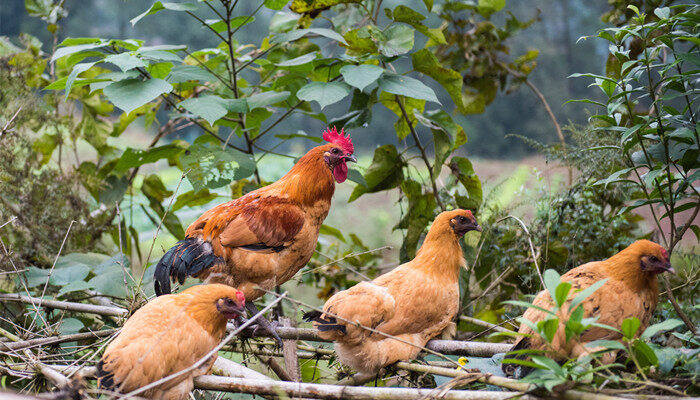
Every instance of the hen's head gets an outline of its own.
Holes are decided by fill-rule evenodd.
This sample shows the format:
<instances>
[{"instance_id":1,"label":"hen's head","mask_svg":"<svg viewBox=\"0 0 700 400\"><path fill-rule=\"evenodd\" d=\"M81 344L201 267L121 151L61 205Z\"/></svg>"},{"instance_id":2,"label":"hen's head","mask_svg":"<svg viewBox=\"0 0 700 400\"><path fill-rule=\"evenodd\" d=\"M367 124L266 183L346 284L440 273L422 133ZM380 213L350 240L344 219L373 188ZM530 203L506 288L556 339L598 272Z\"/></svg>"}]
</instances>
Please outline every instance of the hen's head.
<instances>
[{"instance_id":1,"label":"hen's head","mask_svg":"<svg viewBox=\"0 0 700 400\"><path fill-rule=\"evenodd\" d=\"M644 272L656 275L665 272L676 273L670 263L669 255L665 248L658 244L647 240L638 240L619 253L631 258L631 262Z\"/></svg>"},{"instance_id":2,"label":"hen's head","mask_svg":"<svg viewBox=\"0 0 700 400\"><path fill-rule=\"evenodd\" d=\"M245 315L245 298L242 292L237 291L233 297L228 295L217 299L216 304L217 311L223 315L227 319L237 319Z\"/></svg>"},{"instance_id":3,"label":"hen's head","mask_svg":"<svg viewBox=\"0 0 700 400\"><path fill-rule=\"evenodd\" d=\"M442 240L449 236L459 238L463 236L470 231L482 231L471 211L460 209L455 209L457 210L446 211L439 214L435 219L429 231L428 235L432 239Z\"/></svg>"},{"instance_id":4,"label":"hen's head","mask_svg":"<svg viewBox=\"0 0 700 400\"><path fill-rule=\"evenodd\" d=\"M323 134L323 139L330 143L324 146L323 159L331 170L337 183L343 183L347 178L348 172L347 161L355 162L357 161L353 154L355 150L349 135L345 136L343 129L339 134L335 127L326 130Z\"/></svg>"},{"instance_id":5,"label":"hen's head","mask_svg":"<svg viewBox=\"0 0 700 400\"><path fill-rule=\"evenodd\" d=\"M184 306L191 310L196 318L200 318L204 321L222 321L221 317L228 319L238 318L245 315L245 299L244 294L233 287L221 284L204 284L193 286L176 295Z\"/></svg>"}]
</instances>

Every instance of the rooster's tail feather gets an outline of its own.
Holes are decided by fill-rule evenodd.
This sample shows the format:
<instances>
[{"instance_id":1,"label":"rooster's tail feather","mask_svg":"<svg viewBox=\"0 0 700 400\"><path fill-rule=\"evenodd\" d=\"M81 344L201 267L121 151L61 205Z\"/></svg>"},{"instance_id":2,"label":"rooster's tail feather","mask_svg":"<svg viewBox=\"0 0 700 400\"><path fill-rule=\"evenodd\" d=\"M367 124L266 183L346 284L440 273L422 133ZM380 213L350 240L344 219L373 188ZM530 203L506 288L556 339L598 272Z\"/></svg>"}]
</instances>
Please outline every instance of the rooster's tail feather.
<instances>
[{"instance_id":1,"label":"rooster's tail feather","mask_svg":"<svg viewBox=\"0 0 700 400\"><path fill-rule=\"evenodd\" d=\"M171 289L170 284L170 280L183 284L187 276L191 276L195 275L199 272L223 261L223 259L214 254L210 243L197 238L185 238L170 249L161 259L156 267L154 275L154 284L155 292L157 296L170 293Z\"/></svg>"}]
</instances>

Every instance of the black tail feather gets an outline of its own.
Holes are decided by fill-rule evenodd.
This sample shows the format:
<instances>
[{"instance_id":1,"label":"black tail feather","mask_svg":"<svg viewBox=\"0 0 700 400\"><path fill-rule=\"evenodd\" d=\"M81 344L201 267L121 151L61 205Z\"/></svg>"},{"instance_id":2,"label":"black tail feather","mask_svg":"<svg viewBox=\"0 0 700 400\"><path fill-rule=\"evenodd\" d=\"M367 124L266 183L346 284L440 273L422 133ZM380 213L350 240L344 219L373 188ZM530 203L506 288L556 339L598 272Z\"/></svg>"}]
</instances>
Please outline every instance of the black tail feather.
<instances>
[{"instance_id":1,"label":"black tail feather","mask_svg":"<svg viewBox=\"0 0 700 400\"><path fill-rule=\"evenodd\" d=\"M170 249L161 259L156 267L154 275L154 287L157 296L171 293L170 281L184 283L187 276L192 276L216 264L223 262L223 259L215 255L211 246L208 242L195 238L185 238Z\"/></svg>"},{"instance_id":2,"label":"black tail feather","mask_svg":"<svg viewBox=\"0 0 700 400\"><path fill-rule=\"evenodd\" d=\"M102 366L104 366L103 361L99 361L96 367L97 369L96 376L99 388L103 390L108 390L113 391L115 388L114 377L113 373L105 371Z\"/></svg>"},{"instance_id":3,"label":"black tail feather","mask_svg":"<svg viewBox=\"0 0 700 400\"><path fill-rule=\"evenodd\" d=\"M316 328L320 331L331 331L336 330L342 332L344 335L346 332L346 327L343 325L337 323L337 318L328 316L326 320L320 317L324 314L319 311L313 310L303 314L303 319L308 322L316 322L319 324Z\"/></svg>"},{"instance_id":4,"label":"black tail feather","mask_svg":"<svg viewBox=\"0 0 700 400\"><path fill-rule=\"evenodd\" d=\"M534 369L534 368L522 365L506 363L506 361L510 359L521 360L527 360L528 354L520 353L513 354L512 352L519 350L526 350L530 346L528 337L523 337L511 348L510 352L506 353L503 360L501 369L506 375L511 377L515 376L519 379L529 375Z\"/></svg>"}]
</instances>

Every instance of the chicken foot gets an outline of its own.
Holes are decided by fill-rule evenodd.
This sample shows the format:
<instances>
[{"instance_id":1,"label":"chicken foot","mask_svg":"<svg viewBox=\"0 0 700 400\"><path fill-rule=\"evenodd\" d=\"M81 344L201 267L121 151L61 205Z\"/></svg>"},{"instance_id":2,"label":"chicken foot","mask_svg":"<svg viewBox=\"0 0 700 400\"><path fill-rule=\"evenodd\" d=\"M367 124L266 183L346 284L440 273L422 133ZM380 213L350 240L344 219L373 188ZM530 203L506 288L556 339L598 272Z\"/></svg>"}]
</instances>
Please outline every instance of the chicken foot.
<instances>
[{"instance_id":1,"label":"chicken foot","mask_svg":"<svg viewBox=\"0 0 700 400\"><path fill-rule=\"evenodd\" d=\"M254 332L255 333L260 329L262 329L271 335L275 340L279 348L283 348L282 340L276 331L276 329L279 323L275 321L273 322L266 319L267 318L260 317L255 321ZM251 316L258 314L260 312L253 302L246 302L245 308L251 313Z\"/></svg>"}]
</instances>

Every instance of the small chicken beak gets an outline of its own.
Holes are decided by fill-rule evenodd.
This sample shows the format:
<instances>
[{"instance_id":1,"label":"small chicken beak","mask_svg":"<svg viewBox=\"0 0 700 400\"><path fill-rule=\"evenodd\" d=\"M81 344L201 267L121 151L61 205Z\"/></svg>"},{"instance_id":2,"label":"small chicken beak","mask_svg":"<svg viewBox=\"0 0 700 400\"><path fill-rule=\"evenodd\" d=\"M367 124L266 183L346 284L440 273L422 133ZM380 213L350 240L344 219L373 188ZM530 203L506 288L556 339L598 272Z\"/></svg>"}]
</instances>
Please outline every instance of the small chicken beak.
<instances>
[{"instance_id":1,"label":"small chicken beak","mask_svg":"<svg viewBox=\"0 0 700 400\"><path fill-rule=\"evenodd\" d=\"M676 273L675 269L672 267L670 263L666 263L664 266L665 271L675 275Z\"/></svg>"},{"instance_id":2,"label":"small chicken beak","mask_svg":"<svg viewBox=\"0 0 700 400\"><path fill-rule=\"evenodd\" d=\"M483 230L483 229L480 225L476 224L474 229L479 232L482 232Z\"/></svg>"},{"instance_id":3,"label":"small chicken beak","mask_svg":"<svg viewBox=\"0 0 700 400\"><path fill-rule=\"evenodd\" d=\"M344 160L356 163L357 161L356 157L354 155L350 155L348 156L344 156Z\"/></svg>"}]
</instances>

